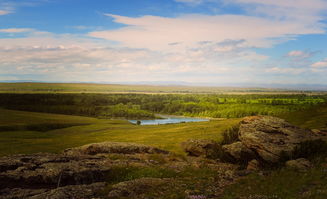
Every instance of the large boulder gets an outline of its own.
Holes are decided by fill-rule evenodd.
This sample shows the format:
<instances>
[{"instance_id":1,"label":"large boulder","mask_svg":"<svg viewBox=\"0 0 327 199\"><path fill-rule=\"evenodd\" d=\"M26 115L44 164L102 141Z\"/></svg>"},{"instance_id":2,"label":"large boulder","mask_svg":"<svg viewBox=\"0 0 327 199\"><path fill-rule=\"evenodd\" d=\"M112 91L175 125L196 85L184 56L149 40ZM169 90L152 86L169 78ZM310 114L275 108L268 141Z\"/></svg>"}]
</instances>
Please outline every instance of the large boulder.
<instances>
[{"instance_id":1,"label":"large boulder","mask_svg":"<svg viewBox=\"0 0 327 199\"><path fill-rule=\"evenodd\" d=\"M100 143L95 143L86 145L79 147L67 149L64 152L65 154L70 155L92 155L110 153L132 154L141 153L146 153L153 154L157 153L164 154L168 154L169 152L158 148L144 145L131 143L111 142L104 142Z\"/></svg>"},{"instance_id":2,"label":"large boulder","mask_svg":"<svg viewBox=\"0 0 327 199\"><path fill-rule=\"evenodd\" d=\"M241 142L237 142L227 145L223 145L222 148L223 152L227 155L229 159L231 159L236 162L247 162L255 158L256 157L254 152L248 148Z\"/></svg>"},{"instance_id":3,"label":"large boulder","mask_svg":"<svg viewBox=\"0 0 327 199\"><path fill-rule=\"evenodd\" d=\"M239 131L239 138L242 143L249 149L255 152L261 160L271 163L275 163L279 162L284 155L291 155L297 145L304 141L313 140L320 138L316 134L309 130L303 129L290 124L284 120L279 118L267 116L254 116L250 117L247 117L242 120L240 124Z\"/></svg>"},{"instance_id":4,"label":"large boulder","mask_svg":"<svg viewBox=\"0 0 327 199\"><path fill-rule=\"evenodd\" d=\"M91 144L66 150L62 153L58 154L44 153L25 155L16 155L0 157L0 198L8 199L25 198L41 199L46 198L58 199L73 198L82 198L87 199L96 198L97 194L106 187L106 182L116 177L112 174L116 172L117 167L150 167L153 163L149 161L150 154L159 154L164 157L169 156L168 151L149 146L127 143L114 143L106 142L104 143Z\"/></svg>"},{"instance_id":5,"label":"large boulder","mask_svg":"<svg viewBox=\"0 0 327 199\"><path fill-rule=\"evenodd\" d=\"M34 154L30 155L19 155L7 157L0 157L0 164L3 169L0 173L0 189L9 188L18 188L22 187L27 188L36 188L34 187L51 188L61 186L87 184L103 181L106 179L106 173L111 170L110 166L110 162L103 158L99 157L69 157L64 155L48 154ZM15 163L13 167L13 162Z\"/></svg>"},{"instance_id":6,"label":"large boulder","mask_svg":"<svg viewBox=\"0 0 327 199\"><path fill-rule=\"evenodd\" d=\"M106 183L100 182L99 183L95 183L87 185L71 185L63 187L59 187L54 189L25 189L21 188L9 189L0 190L0 198L3 199L18 199L22 198L35 199L74 199L72 198L95 199L106 187Z\"/></svg>"},{"instance_id":7,"label":"large boulder","mask_svg":"<svg viewBox=\"0 0 327 199\"><path fill-rule=\"evenodd\" d=\"M188 155L192 156L210 158L217 158L220 148L219 149L219 144L212 140L197 140L191 139L184 142L181 145L183 149Z\"/></svg>"}]
</instances>

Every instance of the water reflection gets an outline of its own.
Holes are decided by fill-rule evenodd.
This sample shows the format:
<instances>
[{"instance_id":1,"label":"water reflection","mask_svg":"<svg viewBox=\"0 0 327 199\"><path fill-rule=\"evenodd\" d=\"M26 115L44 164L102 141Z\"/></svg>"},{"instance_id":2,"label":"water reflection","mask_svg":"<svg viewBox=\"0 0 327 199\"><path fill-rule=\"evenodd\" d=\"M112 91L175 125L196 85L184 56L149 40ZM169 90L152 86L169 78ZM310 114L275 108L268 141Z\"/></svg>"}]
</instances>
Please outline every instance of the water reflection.
<instances>
[{"instance_id":1,"label":"water reflection","mask_svg":"<svg viewBox=\"0 0 327 199\"><path fill-rule=\"evenodd\" d=\"M151 125L168 124L182 123L191 122L197 122L210 121L207 119L197 118L179 117L166 117L168 118L161 119L143 120L130 120L128 121L134 124L136 124L140 121L140 125Z\"/></svg>"}]
</instances>

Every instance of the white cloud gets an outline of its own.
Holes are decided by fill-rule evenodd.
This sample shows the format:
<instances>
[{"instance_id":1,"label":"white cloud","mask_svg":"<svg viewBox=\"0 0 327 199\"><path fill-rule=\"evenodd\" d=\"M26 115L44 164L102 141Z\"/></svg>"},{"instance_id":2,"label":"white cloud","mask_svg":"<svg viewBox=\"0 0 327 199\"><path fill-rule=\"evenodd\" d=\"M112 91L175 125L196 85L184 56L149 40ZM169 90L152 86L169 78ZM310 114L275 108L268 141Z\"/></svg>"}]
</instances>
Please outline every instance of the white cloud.
<instances>
[{"instance_id":1,"label":"white cloud","mask_svg":"<svg viewBox=\"0 0 327 199\"><path fill-rule=\"evenodd\" d=\"M311 67L318 69L321 68L327 68L327 57L326 59L312 64Z\"/></svg>"},{"instance_id":2,"label":"white cloud","mask_svg":"<svg viewBox=\"0 0 327 199\"><path fill-rule=\"evenodd\" d=\"M2 15L6 15L12 13L11 11L7 10L0 10L0 17Z\"/></svg>"},{"instance_id":3,"label":"white cloud","mask_svg":"<svg viewBox=\"0 0 327 199\"><path fill-rule=\"evenodd\" d=\"M174 0L177 2L190 4L195 5L200 4L204 2L204 0Z\"/></svg>"},{"instance_id":4,"label":"white cloud","mask_svg":"<svg viewBox=\"0 0 327 199\"><path fill-rule=\"evenodd\" d=\"M307 69L303 68L287 68L277 67L274 67L266 69L266 72L270 73L281 74L290 74L297 75L303 73L307 71Z\"/></svg>"},{"instance_id":5,"label":"white cloud","mask_svg":"<svg viewBox=\"0 0 327 199\"><path fill-rule=\"evenodd\" d=\"M287 53L287 56L290 58L294 59L296 61L308 59L312 57L317 53L315 52L307 51L295 50L293 51L291 51Z\"/></svg>"},{"instance_id":6,"label":"white cloud","mask_svg":"<svg viewBox=\"0 0 327 199\"><path fill-rule=\"evenodd\" d=\"M149 81L172 81L178 79L181 81L207 80L216 81L221 81L229 77L234 76L238 72L243 71L248 63L255 63L266 59L266 57L255 53L243 47L243 41L235 41L227 40L218 44L215 43L205 42L198 44L198 48L186 48L182 51L178 52L162 51L156 51L144 49L135 49L116 46L102 41L98 42L90 39L80 38L75 35L57 35L49 33L39 33L36 31L26 38L10 38L0 39L0 70L2 75L7 74L8 77L11 74L37 75L50 78L46 80L56 81L56 79L50 79L56 77L58 81L69 81L73 80L86 81L136 81L140 80ZM241 68L234 65L242 63ZM216 79L223 74L225 78Z\"/></svg>"},{"instance_id":7,"label":"white cloud","mask_svg":"<svg viewBox=\"0 0 327 199\"><path fill-rule=\"evenodd\" d=\"M325 30L318 26L312 26L312 24L304 24L301 22L287 21L281 21L257 17L233 15L219 15L215 16L201 15L187 15L176 18L168 18L153 16L145 16L137 18L127 17L115 15L109 15L114 18L114 21L128 26L117 30L112 30L92 32L88 35L95 37L120 42L127 47L138 48L146 48L156 50L162 50L173 49L169 44L178 42L183 46L193 46L199 42L205 41L216 42L221 42L227 39L234 40L245 40L246 46L263 47L271 46L275 42L272 38L287 38L291 35L312 34L323 33Z\"/></svg>"},{"instance_id":8,"label":"white cloud","mask_svg":"<svg viewBox=\"0 0 327 199\"><path fill-rule=\"evenodd\" d=\"M23 33L27 37L15 38L0 38L0 73L10 78L12 74L39 75L50 81L70 81L74 80L83 81L165 81L232 82L253 81L257 78L264 82L267 75L299 76L315 68L322 68L327 60L313 64L305 61L306 67L290 64L283 68L284 63L280 63L270 67L265 67L269 57L256 53L253 47L271 47L275 44L295 38L299 35L325 33L324 27L320 22L322 16L318 13L325 8L318 0L311 0L310 6L302 0L298 0L298 4L292 6L292 0L285 1L228 0L228 3L237 3L248 12L242 15L231 14L217 15L184 15L176 17L143 16L139 17L130 17L107 14L106 15L113 18L115 22L126 26L114 30L96 31L88 33L89 37L66 34L54 34L26 28L0 29L0 32L10 34ZM308 51L295 50L288 52L286 61L309 60L313 53ZM181 2L199 4L201 0L177 0ZM269 4L272 10L266 10ZM85 29L84 25L76 28Z\"/></svg>"},{"instance_id":9,"label":"white cloud","mask_svg":"<svg viewBox=\"0 0 327 199\"><path fill-rule=\"evenodd\" d=\"M290 57L301 57L306 56L306 53L302 51L290 51L287 55Z\"/></svg>"},{"instance_id":10,"label":"white cloud","mask_svg":"<svg viewBox=\"0 0 327 199\"><path fill-rule=\"evenodd\" d=\"M34 29L24 28L10 28L8 29L0 29L0 33L19 33L28 32L32 32L33 30Z\"/></svg>"}]
</instances>

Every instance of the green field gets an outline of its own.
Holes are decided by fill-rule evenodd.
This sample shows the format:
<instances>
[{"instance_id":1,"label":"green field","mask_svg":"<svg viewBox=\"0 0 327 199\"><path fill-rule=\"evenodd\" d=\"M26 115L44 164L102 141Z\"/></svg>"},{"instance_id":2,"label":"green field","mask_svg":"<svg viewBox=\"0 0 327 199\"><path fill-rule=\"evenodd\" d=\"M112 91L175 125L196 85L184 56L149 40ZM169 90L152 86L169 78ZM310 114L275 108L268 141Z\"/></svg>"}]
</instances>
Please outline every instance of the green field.
<instances>
[{"instance_id":1,"label":"green field","mask_svg":"<svg viewBox=\"0 0 327 199\"><path fill-rule=\"evenodd\" d=\"M5 155L21 153L50 152L59 152L67 148L78 146L89 143L108 141L128 142L132 142L155 146L182 154L180 143L190 138L209 139L219 140L222 132L238 123L239 119L213 120L209 122L186 123L178 124L143 126L139 126L131 124L127 121L121 120L114 120L98 119L86 117L72 116L53 114L37 113L0 109L0 145L0 155ZM68 124L73 126L65 128L54 129L46 131L29 130L28 126L34 125L56 127L56 125L50 125L55 124L60 127L64 124ZM6 130L9 126L13 127L11 131ZM18 129L13 128L18 126L22 127Z\"/></svg>"},{"instance_id":2,"label":"green field","mask_svg":"<svg viewBox=\"0 0 327 199\"><path fill-rule=\"evenodd\" d=\"M108 141L128 142L132 142L155 146L182 154L180 143L190 138L201 139L213 139L219 141L221 138L221 133L237 124L241 120L237 118L231 119L212 120L208 122L185 123L177 124L142 126L134 125L125 120L120 120L100 119L89 117L29 112L12 110L0 109L0 156L21 153L50 152L59 152L67 148L83 145L89 143ZM325 105L311 110L284 115L284 118L292 123L305 128L327 128L327 106Z\"/></svg>"},{"instance_id":3,"label":"green field","mask_svg":"<svg viewBox=\"0 0 327 199\"><path fill-rule=\"evenodd\" d=\"M327 128L327 95L317 92L295 93L288 91L278 91L270 89L242 89L199 87L132 86L122 85L80 84L16 83L12 84L1 83L0 88L0 155L41 152L59 152L64 149L89 143L107 141L132 142L156 146L182 154L180 143L191 138L220 140L222 132L236 125L242 117L253 115L270 115L282 117L294 124L307 128ZM166 114L213 118L210 122L206 122L145 126L131 125L125 118L137 119L142 118L154 118L156 114ZM229 91L238 93L228 94Z\"/></svg>"},{"instance_id":4,"label":"green field","mask_svg":"<svg viewBox=\"0 0 327 199\"><path fill-rule=\"evenodd\" d=\"M167 86L141 85L131 85L109 84L79 83L0 83L0 92L7 93L51 93L55 92L66 93L129 93L185 93L183 94L192 93L231 93L238 94L236 93L245 94L254 93L267 94L271 93L276 94L291 94L289 93L298 94L305 93L309 94L313 93L326 94L326 92L321 92L301 91L281 89L255 88L222 87L189 86L175 86L171 85Z\"/></svg>"},{"instance_id":5,"label":"green field","mask_svg":"<svg viewBox=\"0 0 327 199\"><path fill-rule=\"evenodd\" d=\"M236 126L243 116L258 115L269 115L281 117L294 124L304 128L315 129L327 129L327 93L281 91L262 89L238 89L198 87L197 88L183 87L134 86L118 85L78 84L57 84L24 83L20 84L0 84L0 156L46 152L59 153L65 149L91 143L108 141L117 142L131 142L154 146L180 154L184 154L180 145L184 141L191 139L210 139L221 142L223 132L227 131ZM326 189L326 173L321 164L322 160L316 159L316 167L309 170L307 174L300 177L298 171L283 169L268 171L268 175L263 175L254 174L243 178L238 182L226 188L222 197L227 199L238 198L270 198L291 199L295 198L312 199L326 199L326 193L321 191ZM211 118L210 122L201 122L144 126L131 124L126 119L154 118L158 114L168 114ZM203 168L198 174L193 172L188 176L192 177L184 182L192 184L199 179L203 179L204 185L211 183L209 179L216 174ZM147 177L160 177L161 175L148 176L149 172L140 170L136 178ZM307 190L308 197L302 195L303 189ZM176 190L180 192L184 195L184 190ZM123 179L123 175L118 177Z\"/></svg>"}]
</instances>

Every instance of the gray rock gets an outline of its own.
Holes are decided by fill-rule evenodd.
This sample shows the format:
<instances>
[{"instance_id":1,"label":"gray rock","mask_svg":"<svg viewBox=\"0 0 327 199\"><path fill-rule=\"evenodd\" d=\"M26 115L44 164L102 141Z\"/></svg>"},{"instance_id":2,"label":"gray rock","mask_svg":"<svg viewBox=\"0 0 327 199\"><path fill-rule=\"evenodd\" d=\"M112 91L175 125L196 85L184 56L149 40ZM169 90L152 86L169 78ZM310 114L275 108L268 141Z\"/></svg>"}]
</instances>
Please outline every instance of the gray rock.
<instances>
[{"instance_id":1,"label":"gray rock","mask_svg":"<svg viewBox=\"0 0 327 199\"><path fill-rule=\"evenodd\" d=\"M242 142L237 142L227 145L223 145L222 148L225 154L226 154L234 160L234 161L239 162L247 162L255 158L255 153L244 145Z\"/></svg>"},{"instance_id":2,"label":"gray rock","mask_svg":"<svg viewBox=\"0 0 327 199\"><path fill-rule=\"evenodd\" d=\"M104 142L100 143L95 143L86 145L79 147L68 149L67 149L63 152L68 155L92 155L101 154L111 153L132 154L140 153L159 154L168 154L169 152L158 148L139 144L128 143L110 142Z\"/></svg>"},{"instance_id":3,"label":"gray rock","mask_svg":"<svg viewBox=\"0 0 327 199\"><path fill-rule=\"evenodd\" d=\"M167 179L151 178L141 178L139 179L122 182L112 186L112 190L108 193L108 198L134 198L138 195L146 193L150 191L154 188L163 184L167 182Z\"/></svg>"},{"instance_id":4,"label":"gray rock","mask_svg":"<svg viewBox=\"0 0 327 199\"><path fill-rule=\"evenodd\" d=\"M101 183L95 183L87 185L74 185L62 187L48 191L47 192L30 197L27 199L94 199L95 197L99 197L101 192L105 189L107 183L103 183L99 182Z\"/></svg>"},{"instance_id":5,"label":"gray rock","mask_svg":"<svg viewBox=\"0 0 327 199\"><path fill-rule=\"evenodd\" d=\"M28 155L17 155L0 157L0 199L6 199L29 198L37 199L42 198L61 199L84 198L82 199L95 198L100 189L103 189L107 180L110 180L110 172L118 166L150 166L148 160L148 154L168 154L168 152L154 147L128 143L114 143L104 142L106 143L91 144L66 150L64 153L58 154L41 153ZM111 159L107 153L119 153L124 156L121 160Z\"/></svg>"},{"instance_id":6,"label":"gray rock","mask_svg":"<svg viewBox=\"0 0 327 199\"><path fill-rule=\"evenodd\" d=\"M0 199L22 199L29 198L33 196L41 194L45 192L49 191L49 189L27 189L17 188L11 189L7 188L7 189L0 190Z\"/></svg>"},{"instance_id":7,"label":"gray rock","mask_svg":"<svg viewBox=\"0 0 327 199\"><path fill-rule=\"evenodd\" d=\"M23 155L11 156L6 163L7 157L0 158L1 167L6 169L0 172L0 189L11 187L12 188L17 188L21 187L30 188L52 188L58 186L74 185L83 184L88 184L105 180L105 173L110 170L109 163L106 159L99 157L88 157L84 156L78 157L71 157L63 155L49 154L36 154L32 155ZM12 162L17 162L18 167L15 169L12 167L8 167L8 165L12 165Z\"/></svg>"},{"instance_id":8,"label":"gray rock","mask_svg":"<svg viewBox=\"0 0 327 199\"><path fill-rule=\"evenodd\" d=\"M302 142L317 139L321 138L312 132L312 131L299 128L290 124L279 118L266 116L254 116L250 117L247 117L241 121L239 132L239 138L242 143L248 148L255 152L261 159L267 162L273 163L277 163L280 159L282 154L291 154L296 146Z\"/></svg>"},{"instance_id":9,"label":"gray rock","mask_svg":"<svg viewBox=\"0 0 327 199\"><path fill-rule=\"evenodd\" d=\"M218 151L220 150L219 145L219 144L211 140L196 140L192 139L182 143L181 145L183 149L188 155L192 156L210 158L217 158L218 156Z\"/></svg>"},{"instance_id":10,"label":"gray rock","mask_svg":"<svg viewBox=\"0 0 327 199\"><path fill-rule=\"evenodd\" d=\"M257 171L261 169L261 166L259 161L255 159L251 160L248 164L246 169L249 171Z\"/></svg>"}]
</instances>

